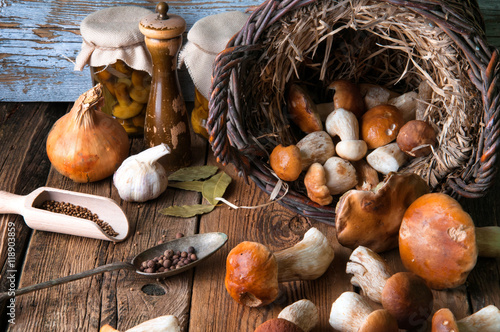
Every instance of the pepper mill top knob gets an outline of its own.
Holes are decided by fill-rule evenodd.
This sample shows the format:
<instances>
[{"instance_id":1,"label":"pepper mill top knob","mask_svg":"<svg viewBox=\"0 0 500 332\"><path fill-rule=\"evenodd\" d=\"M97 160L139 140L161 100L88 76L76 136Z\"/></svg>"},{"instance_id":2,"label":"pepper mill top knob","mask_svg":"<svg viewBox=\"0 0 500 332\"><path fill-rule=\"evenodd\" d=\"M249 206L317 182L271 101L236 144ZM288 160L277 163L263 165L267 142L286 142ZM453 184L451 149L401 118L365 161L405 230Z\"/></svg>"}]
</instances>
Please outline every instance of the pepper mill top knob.
<instances>
[{"instance_id":1,"label":"pepper mill top knob","mask_svg":"<svg viewBox=\"0 0 500 332\"><path fill-rule=\"evenodd\" d=\"M152 14L148 15L141 20L139 24L139 29L146 37L154 39L170 39L180 36L186 29L186 22L182 17L177 15L168 13L169 8L168 4L164 2L159 2L156 7L157 14Z\"/></svg>"}]
</instances>

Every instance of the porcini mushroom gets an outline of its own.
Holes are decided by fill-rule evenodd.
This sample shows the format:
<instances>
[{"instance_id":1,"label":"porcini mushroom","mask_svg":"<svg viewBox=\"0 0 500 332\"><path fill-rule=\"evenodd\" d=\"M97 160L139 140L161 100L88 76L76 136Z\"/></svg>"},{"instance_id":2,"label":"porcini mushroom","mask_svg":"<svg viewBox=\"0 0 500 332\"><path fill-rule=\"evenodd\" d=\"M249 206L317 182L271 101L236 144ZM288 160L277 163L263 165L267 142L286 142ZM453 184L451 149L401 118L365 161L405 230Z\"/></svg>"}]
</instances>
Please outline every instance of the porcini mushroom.
<instances>
[{"instance_id":1,"label":"porcini mushroom","mask_svg":"<svg viewBox=\"0 0 500 332\"><path fill-rule=\"evenodd\" d=\"M334 90L333 104L318 104L318 113L327 113L321 109L323 109L332 111L341 108L347 110L351 112L358 118L362 116L366 109L363 97L357 84L351 82L346 80L336 80L329 85L327 89Z\"/></svg>"},{"instance_id":2,"label":"porcini mushroom","mask_svg":"<svg viewBox=\"0 0 500 332\"><path fill-rule=\"evenodd\" d=\"M366 298L354 292L343 292L332 305L329 320L330 325L336 330L342 332L364 332L373 331L398 332L397 320L389 314L387 310L383 309L374 310L371 306Z\"/></svg>"},{"instance_id":3,"label":"porcini mushroom","mask_svg":"<svg viewBox=\"0 0 500 332\"><path fill-rule=\"evenodd\" d=\"M352 188L357 184L357 175L355 169L350 162L341 158L335 156L328 159L323 166L325 171L326 177L326 185L329 190L331 195L343 194L343 193Z\"/></svg>"},{"instance_id":4,"label":"porcini mushroom","mask_svg":"<svg viewBox=\"0 0 500 332\"><path fill-rule=\"evenodd\" d=\"M429 193L418 198L410 205L404 214L399 234L399 249L402 262L406 268L423 278L432 289L441 289L454 288L464 283L470 271L475 267L477 256L500 257L500 227L475 227L472 219L456 200L444 193Z\"/></svg>"},{"instance_id":5,"label":"porcini mushroom","mask_svg":"<svg viewBox=\"0 0 500 332\"><path fill-rule=\"evenodd\" d=\"M432 332L498 332L500 329L500 311L495 305L489 305L476 312L469 316L457 321L451 311L447 308L443 308L435 312L432 321Z\"/></svg>"},{"instance_id":6,"label":"porcini mushroom","mask_svg":"<svg viewBox=\"0 0 500 332\"><path fill-rule=\"evenodd\" d=\"M318 131L308 134L299 141L296 145L299 149L300 153L302 166L302 170L307 170L312 163L317 163L324 164L327 159L335 155L335 147L331 137L327 132L323 131Z\"/></svg>"},{"instance_id":7,"label":"porcini mushroom","mask_svg":"<svg viewBox=\"0 0 500 332\"><path fill-rule=\"evenodd\" d=\"M436 133L433 127L427 122L419 120L412 120L403 125L397 136L396 141L399 148L410 157L420 157L425 156L431 153L433 148L437 143Z\"/></svg>"},{"instance_id":8,"label":"porcini mushroom","mask_svg":"<svg viewBox=\"0 0 500 332\"><path fill-rule=\"evenodd\" d=\"M369 149L375 149L385 145L395 140L400 129L405 124L401 113L395 106L384 104L371 108L362 116L360 124L361 130L361 137L367 144Z\"/></svg>"},{"instance_id":9,"label":"porcini mushroom","mask_svg":"<svg viewBox=\"0 0 500 332\"><path fill-rule=\"evenodd\" d=\"M327 118L325 124L326 131L333 137L337 136L340 138L341 142L337 144L336 151L338 155L344 159L354 161L359 160L364 157L367 151L367 144L363 140L359 140L359 124L355 114L342 108L339 108L330 113Z\"/></svg>"},{"instance_id":10,"label":"porcini mushroom","mask_svg":"<svg viewBox=\"0 0 500 332\"><path fill-rule=\"evenodd\" d=\"M275 147L270 155L269 161L271 167L276 174L279 178L285 181L293 181L297 180L300 175L302 171L302 164L300 152L299 148L295 145L290 145L285 147L280 144Z\"/></svg>"},{"instance_id":11,"label":"porcini mushroom","mask_svg":"<svg viewBox=\"0 0 500 332\"><path fill-rule=\"evenodd\" d=\"M368 191L351 189L342 196L337 204L335 221L338 241L343 246L353 249L359 246L365 246L376 252L383 252L397 247L399 230L405 211L415 199L429 192L429 187L421 177L413 173L391 173L373 190Z\"/></svg>"},{"instance_id":12,"label":"porcini mushroom","mask_svg":"<svg viewBox=\"0 0 500 332\"><path fill-rule=\"evenodd\" d=\"M346 266L346 273L353 274L351 281L353 285L361 288L366 296L377 303L381 303L386 310L397 320L399 328L404 329L413 329L419 327L425 323L432 312L433 302L433 296L432 292L423 279L410 272L400 272L393 274L385 261L377 254L366 247L360 246L353 251Z\"/></svg>"},{"instance_id":13,"label":"porcini mushroom","mask_svg":"<svg viewBox=\"0 0 500 332\"><path fill-rule=\"evenodd\" d=\"M367 163L366 160L363 159L358 161L353 162L352 164L356 170L358 181L357 186L356 184L356 189L361 190L372 190L380 183L379 174L376 170Z\"/></svg>"},{"instance_id":14,"label":"porcini mushroom","mask_svg":"<svg viewBox=\"0 0 500 332\"><path fill-rule=\"evenodd\" d=\"M366 156L366 160L370 166L379 172L386 175L392 172L397 172L400 167L404 165L408 158L408 157L399 147L396 142L394 142L377 148L371 152Z\"/></svg>"},{"instance_id":15,"label":"porcini mushroom","mask_svg":"<svg viewBox=\"0 0 500 332\"><path fill-rule=\"evenodd\" d=\"M246 241L239 244L229 252L226 262L226 270L225 285L228 292L238 303L252 307L257 307L269 304L278 297L278 283L287 281L300 280L311 280L316 279L322 275L330 265L334 256L334 251L325 236L315 228L311 228L304 235L303 239L292 247L273 254L265 245L255 242Z\"/></svg>"},{"instance_id":16,"label":"porcini mushroom","mask_svg":"<svg viewBox=\"0 0 500 332\"><path fill-rule=\"evenodd\" d=\"M412 120L416 119L416 113L418 93L412 91L403 94L397 97L388 100L387 104L392 105L398 108L402 114L405 123Z\"/></svg>"},{"instance_id":17,"label":"porcini mushroom","mask_svg":"<svg viewBox=\"0 0 500 332\"><path fill-rule=\"evenodd\" d=\"M309 133L323 130L323 125L319 116L316 110L316 106L306 91L297 84L292 84L288 91L287 97L288 113L292 121L305 133Z\"/></svg>"},{"instance_id":18,"label":"porcini mushroom","mask_svg":"<svg viewBox=\"0 0 500 332\"><path fill-rule=\"evenodd\" d=\"M309 332L319 323L319 313L317 307L309 300L303 299L298 301L297 301L286 307L279 313L278 317L267 321L263 323L256 328L255 332Z\"/></svg>"},{"instance_id":19,"label":"porcini mushroom","mask_svg":"<svg viewBox=\"0 0 500 332\"><path fill-rule=\"evenodd\" d=\"M181 330L179 322L177 317L172 315L165 315L144 322L130 329L126 330L126 332L180 332ZM107 324L101 327L100 332L110 332L114 331L119 332Z\"/></svg>"},{"instance_id":20,"label":"porcini mushroom","mask_svg":"<svg viewBox=\"0 0 500 332\"><path fill-rule=\"evenodd\" d=\"M333 200L333 196L330 194L330 190L326 185L326 173L324 167L319 163L313 163L309 168L304 178L304 184L307 191L307 195L312 201L317 203L323 206L331 204Z\"/></svg>"},{"instance_id":21,"label":"porcini mushroom","mask_svg":"<svg viewBox=\"0 0 500 332\"><path fill-rule=\"evenodd\" d=\"M363 84L359 84L359 88L362 95L365 103L366 109L370 109L383 104L387 104L389 100L395 98L399 96L399 94L379 85L366 83L361 83Z\"/></svg>"}]
</instances>

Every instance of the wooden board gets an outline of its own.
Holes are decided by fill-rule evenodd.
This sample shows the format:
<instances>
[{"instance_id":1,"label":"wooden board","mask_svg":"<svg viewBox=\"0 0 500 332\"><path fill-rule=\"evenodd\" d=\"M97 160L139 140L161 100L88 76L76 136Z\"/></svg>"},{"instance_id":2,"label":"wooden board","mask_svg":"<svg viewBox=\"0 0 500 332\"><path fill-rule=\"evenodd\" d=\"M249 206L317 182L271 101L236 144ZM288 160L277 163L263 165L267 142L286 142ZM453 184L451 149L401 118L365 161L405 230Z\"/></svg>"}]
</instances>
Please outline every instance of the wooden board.
<instances>
[{"instance_id":1,"label":"wooden board","mask_svg":"<svg viewBox=\"0 0 500 332\"><path fill-rule=\"evenodd\" d=\"M75 101L78 96L91 87L90 71L87 65L81 73L73 70L73 62L80 51L82 41L79 31L80 22L88 15L98 10L115 6L132 5L140 6L154 11L157 1L135 1L129 0L119 1L109 0L97 1L74 1L48 0L40 1L28 0L16 1L8 0L0 2L0 66L2 70L0 77L0 101ZM245 0L231 1L230 6L226 2L200 1L189 1L170 2L170 12L182 16L186 21L188 31L196 21L206 16L233 10L244 11L247 7L261 3L256 0ZM193 87L186 69L178 71L185 100L194 101Z\"/></svg>"}]
</instances>

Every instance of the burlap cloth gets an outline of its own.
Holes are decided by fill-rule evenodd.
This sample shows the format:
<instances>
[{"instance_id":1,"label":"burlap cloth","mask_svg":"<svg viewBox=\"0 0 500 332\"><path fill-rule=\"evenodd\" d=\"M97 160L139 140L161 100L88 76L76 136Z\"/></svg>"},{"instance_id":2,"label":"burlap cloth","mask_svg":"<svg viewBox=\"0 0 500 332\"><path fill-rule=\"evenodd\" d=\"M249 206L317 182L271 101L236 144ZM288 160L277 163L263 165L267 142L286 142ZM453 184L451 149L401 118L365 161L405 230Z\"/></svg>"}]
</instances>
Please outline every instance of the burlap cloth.
<instances>
[{"instance_id":1,"label":"burlap cloth","mask_svg":"<svg viewBox=\"0 0 500 332\"><path fill-rule=\"evenodd\" d=\"M80 23L80 30L83 41L81 50L76 59L75 70L81 71L87 64L93 67L106 66L114 63L119 59L123 61L130 67L136 70L141 70L152 74L152 63L150 55L144 43L144 36L139 29L139 23L142 18L153 13L152 11L138 6L121 6L103 9L89 15Z\"/></svg>"},{"instance_id":2,"label":"burlap cloth","mask_svg":"<svg viewBox=\"0 0 500 332\"><path fill-rule=\"evenodd\" d=\"M218 53L225 49L226 45L230 38L242 28L247 20L249 15L238 11L233 11L204 17L195 23L188 33L186 43L179 54L179 67L185 65L198 91L208 100L210 92L211 77L214 61Z\"/></svg>"}]
</instances>

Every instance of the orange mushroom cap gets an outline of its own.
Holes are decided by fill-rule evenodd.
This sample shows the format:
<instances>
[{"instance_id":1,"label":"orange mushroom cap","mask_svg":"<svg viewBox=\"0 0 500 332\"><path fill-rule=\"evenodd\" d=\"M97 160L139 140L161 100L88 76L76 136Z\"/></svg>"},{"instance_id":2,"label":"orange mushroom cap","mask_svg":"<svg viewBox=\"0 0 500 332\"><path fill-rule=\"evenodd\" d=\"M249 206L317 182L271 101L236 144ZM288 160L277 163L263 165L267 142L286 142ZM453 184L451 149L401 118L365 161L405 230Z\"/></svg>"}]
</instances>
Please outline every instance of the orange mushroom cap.
<instances>
[{"instance_id":1,"label":"orange mushroom cap","mask_svg":"<svg viewBox=\"0 0 500 332\"><path fill-rule=\"evenodd\" d=\"M256 328L254 332L304 332L304 330L299 327L295 324L285 319L279 318L274 318L263 323Z\"/></svg>"},{"instance_id":2,"label":"orange mushroom cap","mask_svg":"<svg viewBox=\"0 0 500 332\"><path fill-rule=\"evenodd\" d=\"M277 261L274 255L266 246L256 242L244 241L239 244L231 250L227 257L226 264L225 286L231 297L241 304L252 307L256 307L266 305L274 301L278 295L278 266Z\"/></svg>"},{"instance_id":3,"label":"orange mushroom cap","mask_svg":"<svg viewBox=\"0 0 500 332\"><path fill-rule=\"evenodd\" d=\"M292 84L289 89L288 94L288 112L293 122L305 133L309 133L323 130L323 126L320 118L316 110L316 106L309 96L307 92L299 86L295 84Z\"/></svg>"},{"instance_id":4,"label":"orange mushroom cap","mask_svg":"<svg viewBox=\"0 0 500 332\"><path fill-rule=\"evenodd\" d=\"M389 105L379 105L368 110L361 118L361 134L362 138L367 144L369 149L373 149L387 144L395 140L401 128L404 124L404 120L402 114L395 106Z\"/></svg>"},{"instance_id":5,"label":"orange mushroom cap","mask_svg":"<svg viewBox=\"0 0 500 332\"><path fill-rule=\"evenodd\" d=\"M399 234L399 246L401 259L406 268L423 278L432 289L441 289L452 288L462 285L465 281L469 273L475 266L478 254L476 243L474 223L469 214L465 212L456 200L443 193L431 193L422 196L417 199L409 206L404 215Z\"/></svg>"}]
</instances>

